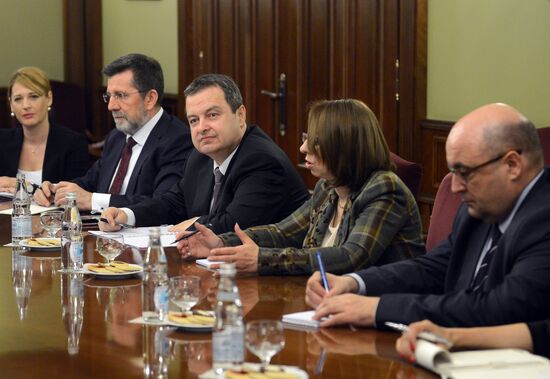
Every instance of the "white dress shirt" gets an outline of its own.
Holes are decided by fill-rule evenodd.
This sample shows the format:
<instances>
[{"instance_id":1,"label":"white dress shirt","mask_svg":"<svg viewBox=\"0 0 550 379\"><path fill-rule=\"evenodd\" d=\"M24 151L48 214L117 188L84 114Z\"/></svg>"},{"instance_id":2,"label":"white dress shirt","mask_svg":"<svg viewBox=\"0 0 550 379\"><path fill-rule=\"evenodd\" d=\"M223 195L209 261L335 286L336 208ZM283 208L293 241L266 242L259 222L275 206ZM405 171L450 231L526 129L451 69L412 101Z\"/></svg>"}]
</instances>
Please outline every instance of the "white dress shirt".
<instances>
[{"instance_id":1,"label":"white dress shirt","mask_svg":"<svg viewBox=\"0 0 550 379\"><path fill-rule=\"evenodd\" d=\"M132 136L127 135L125 139L132 137L136 142L132 149L132 154L129 163L128 169L122 185L120 194L125 194L126 190L134 168L145 143L147 140L154 127L160 119L163 113L163 109L161 107L158 112ZM100 212L109 206L111 194L94 192L92 195L92 211ZM111 186L119 166L120 160L115 170L109 187Z\"/></svg>"}]
</instances>

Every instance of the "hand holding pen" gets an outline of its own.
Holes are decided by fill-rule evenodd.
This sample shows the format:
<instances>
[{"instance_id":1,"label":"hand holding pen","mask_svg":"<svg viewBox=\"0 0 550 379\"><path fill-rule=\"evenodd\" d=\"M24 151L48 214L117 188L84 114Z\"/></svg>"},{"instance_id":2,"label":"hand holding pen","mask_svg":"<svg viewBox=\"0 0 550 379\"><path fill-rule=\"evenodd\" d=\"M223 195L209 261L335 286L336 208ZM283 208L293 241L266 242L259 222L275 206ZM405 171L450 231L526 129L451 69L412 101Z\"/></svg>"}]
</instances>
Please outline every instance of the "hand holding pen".
<instances>
[{"instance_id":1,"label":"hand holding pen","mask_svg":"<svg viewBox=\"0 0 550 379\"><path fill-rule=\"evenodd\" d=\"M330 288L328 282L325 269L324 270L324 265L319 251L316 251L316 256L319 268L320 274L322 279L323 287L324 287L326 292L329 292Z\"/></svg>"},{"instance_id":2,"label":"hand holding pen","mask_svg":"<svg viewBox=\"0 0 550 379\"><path fill-rule=\"evenodd\" d=\"M184 231L188 233L176 239L172 244L178 243L179 242L185 239L187 239L199 232L199 231L200 230L195 227L195 223L193 223L189 228ZM205 227L211 230L213 229L213 225L210 223L208 223L204 225Z\"/></svg>"}]
</instances>

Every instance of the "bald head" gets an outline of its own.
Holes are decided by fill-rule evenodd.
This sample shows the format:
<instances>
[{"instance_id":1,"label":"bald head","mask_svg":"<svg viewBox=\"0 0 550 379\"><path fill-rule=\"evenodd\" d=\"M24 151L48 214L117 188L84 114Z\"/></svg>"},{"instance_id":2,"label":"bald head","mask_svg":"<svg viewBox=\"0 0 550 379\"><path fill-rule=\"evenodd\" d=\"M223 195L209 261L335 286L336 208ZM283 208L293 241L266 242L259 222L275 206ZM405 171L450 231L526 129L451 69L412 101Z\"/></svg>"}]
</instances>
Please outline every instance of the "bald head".
<instances>
[{"instance_id":1,"label":"bald head","mask_svg":"<svg viewBox=\"0 0 550 379\"><path fill-rule=\"evenodd\" d=\"M447 164L454 173L451 190L461 194L471 216L482 219L490 223L499 222L504 219L513 207L521 192L543 168L543 154L536 130L530 121L514 108L504 104L490 104L479 108L463 117L454 125L449 134L446 145Z\"/></svg>"}]
</instances>

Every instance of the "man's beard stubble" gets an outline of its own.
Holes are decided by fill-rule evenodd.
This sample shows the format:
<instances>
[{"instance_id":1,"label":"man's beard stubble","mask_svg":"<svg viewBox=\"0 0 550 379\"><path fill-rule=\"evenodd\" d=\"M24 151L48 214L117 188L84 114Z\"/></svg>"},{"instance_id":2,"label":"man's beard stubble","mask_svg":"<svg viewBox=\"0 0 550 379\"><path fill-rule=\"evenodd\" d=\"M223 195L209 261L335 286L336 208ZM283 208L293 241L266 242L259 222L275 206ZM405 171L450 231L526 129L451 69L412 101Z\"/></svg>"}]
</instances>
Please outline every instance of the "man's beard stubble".
<instances>
[{"instance_id":1,"label":"man's beard stubble","mask_svg":"<svg viewBox=\"0 0 550 379\"><path fill-rule=\"evenodd\" d=\"M137 122L133 122L129 120L125 114L121 112L112 112L112 115L115 121L115 127L120 131L127 135L133 136L147 121L147 116L146 112L143 112L140 118ZM124 121L118 123L115 117L120 117L121 115L124 119Z\"/></svg>"}]
</instances>

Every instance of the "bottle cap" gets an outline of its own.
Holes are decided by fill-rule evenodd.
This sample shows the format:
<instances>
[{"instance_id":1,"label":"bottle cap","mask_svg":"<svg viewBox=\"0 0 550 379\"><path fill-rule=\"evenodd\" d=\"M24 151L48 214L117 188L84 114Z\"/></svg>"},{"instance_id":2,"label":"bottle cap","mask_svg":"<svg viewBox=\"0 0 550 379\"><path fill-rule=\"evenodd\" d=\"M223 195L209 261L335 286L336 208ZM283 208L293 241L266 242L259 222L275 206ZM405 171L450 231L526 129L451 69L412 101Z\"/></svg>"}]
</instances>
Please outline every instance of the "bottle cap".
<instances>
[{"instance_id":1,"label":"bottle cap","mask_svg":"<svg viewBox=\"0 0 550 379\"><path fill-rule=\"evenodd\" d=\"M234 276L236 273L236 267L235 263L222 263L220 266L220 275L225 276Z\"/></svg>"},{"instance_id":2,"label":"bottle cap","mask_svg":"<svg viewBox=\"0 0 550 379\"><path fill-rule=\"evenodd\" d=\"M25 180L25 174L23 173L17 173L16 176L16 180Z\"/></svg>"},{"instance_id":3,"label":"bottle cap","mask_svg":"<svg viewBox=\"0 0 550 379\"><path fill-rule=\"evenodd\" d=\"M66 195L66 199L69 200L76 200L77 198L77 192L67 192Z\"/></svg>"}]
</instances>

